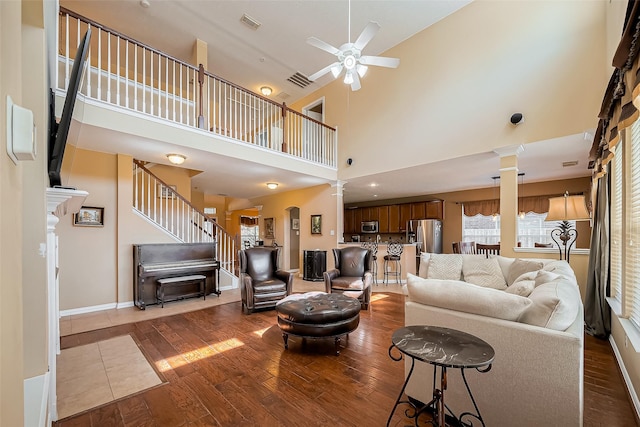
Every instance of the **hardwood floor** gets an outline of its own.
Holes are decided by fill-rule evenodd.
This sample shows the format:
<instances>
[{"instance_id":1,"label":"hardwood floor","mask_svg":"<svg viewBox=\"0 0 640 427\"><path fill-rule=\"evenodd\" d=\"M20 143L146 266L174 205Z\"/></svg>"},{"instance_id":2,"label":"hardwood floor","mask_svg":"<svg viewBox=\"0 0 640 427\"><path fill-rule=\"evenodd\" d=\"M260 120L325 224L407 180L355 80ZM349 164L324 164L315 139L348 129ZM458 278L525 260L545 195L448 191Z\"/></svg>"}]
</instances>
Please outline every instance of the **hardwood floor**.
<instances>
[{"instance_id":1,"label":"hardwood floor","mask_svg":"<svg viewBox=\"0 0 640 427\"><path fill-rule=\"evenodd\" d=\"M375 293L369 310L361 312L360 327L344 341L340 356L335 356L333 340L308 340L303 344L301 338L289 337L289 350L284 350L274 311L258 312L248 316L241 313L240 303L232 303L195 311L63 337L62 348L68 348L130 333L167 383L55 423L57 427L160 426L384 426L403 382L403 363L391 361L387 353L392 332L404 324L404 295ZM636 420L608 342L587 336L585 348L585 426L636 426ZM398 426L407 424L398 410L390 425Z\"/></svg>"}]
</instances>

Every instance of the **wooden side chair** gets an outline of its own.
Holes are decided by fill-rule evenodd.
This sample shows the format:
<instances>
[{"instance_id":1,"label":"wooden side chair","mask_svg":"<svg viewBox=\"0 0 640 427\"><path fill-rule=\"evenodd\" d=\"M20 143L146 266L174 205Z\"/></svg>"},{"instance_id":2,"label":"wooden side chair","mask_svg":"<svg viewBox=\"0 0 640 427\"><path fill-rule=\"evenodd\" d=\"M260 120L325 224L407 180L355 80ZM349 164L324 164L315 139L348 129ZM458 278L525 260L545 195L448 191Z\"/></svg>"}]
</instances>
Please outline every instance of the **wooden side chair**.
<instances>
[{"instance_id":1,"label":"wooden side chair","mask_svg":"<svg viewBox=\"0 0 640 427\"><path fill-rule=\"evenodd\" d=\"M479 254L483 254L488 258L490 254L491 255L500 255L500 244L485 244L477 243L476 246L476 253Z\"/></svg>"},{"instance_id":2,"label":"wooden side chair","mask_svg":"<svg viewBox=\"0 0 640 427\"><path fill-rule=\"evenodd\" d=\"M541 243L535 242L534 245L535 248L552 248L553 246L553 244L551 243Z\"/></svg>"},{"instance_id":3,"label":"wooden side chair","mask_svg":"<svg viewBox=\"0 0 640 427\"><path fill-rule=\"evenodd\" d=\"M454 254L460 254L460 243L458 242L452 242L453 255Z\"/></svg>"},{"instance_id":4,"label":"wooden side chair","mask_svg":"<svg viewBox=\"0 0 640 427\"><path fill-rule=\"evenodd\" d=\"M459 245L460 253L463 254L476 254L476 243L472 241L470 242L460 242Z\"/></svg>"}]
</instances>

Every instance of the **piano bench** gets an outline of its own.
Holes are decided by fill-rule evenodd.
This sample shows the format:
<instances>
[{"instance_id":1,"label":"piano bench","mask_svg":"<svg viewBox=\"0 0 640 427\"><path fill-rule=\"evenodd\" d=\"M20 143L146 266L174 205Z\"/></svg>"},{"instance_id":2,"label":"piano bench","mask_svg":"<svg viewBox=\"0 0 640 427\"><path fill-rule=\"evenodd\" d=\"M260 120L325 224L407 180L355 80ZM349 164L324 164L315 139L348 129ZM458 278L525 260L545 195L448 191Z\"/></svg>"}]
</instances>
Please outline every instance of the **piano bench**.
<instances>
[{"instance_id":1,"label":"piano bench","mask_svg":"<svg viewBox=\"0 0 640 427\"><path fill-rule=\"evenodd\" d=\"M198 295L202 295L204 300L206 299L205 284L206 276L202 275L191 275L187 276L172 277L157 279L158 288L157 289L157 294L161 304L161 307L164 307L164 302L165 288L171 286L177 286L191 284L198 282L200 287ZM181 297L192 296L192 294L187 295L181 295Z\"/></svg>"}]
</instances>

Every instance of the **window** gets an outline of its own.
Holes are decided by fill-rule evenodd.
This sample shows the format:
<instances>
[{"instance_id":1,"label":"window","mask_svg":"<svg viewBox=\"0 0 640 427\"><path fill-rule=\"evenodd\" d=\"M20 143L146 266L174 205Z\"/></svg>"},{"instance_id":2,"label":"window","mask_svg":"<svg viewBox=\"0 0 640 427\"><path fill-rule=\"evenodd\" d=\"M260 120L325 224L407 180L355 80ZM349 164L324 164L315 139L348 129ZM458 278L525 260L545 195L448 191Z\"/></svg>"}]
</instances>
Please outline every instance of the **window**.
<instances>
[{"instance_id":1,"label":"window","mask_svg":"<svg viewBox=\"0 0 640 427\"><path fill-rule=\"evenodd\" d=\"M241 216L241 243L243 248L256 245L256 241L259 240L259 233L258 218L247 217Z\"/></svg>"},{"instance_id":2,"label":"window","mask_svg":"<svg viewBox=\"0 0 640 427\"><path fill-rule=\"evenodd\" d=\"M621 317L630 320L635 327L640 329L640 250L639 246L640 242L640 121L635 121L631 127L626 129L623 140L615 147L615 155L610 165L611 181L611 207L610 211L611 233L611 270L610 275L611 285L610 296L620 304Z\"/></svg>"},{"instance_id":3,"label":"window","mask_svg":"<svg viewBox=\"0 0 640 427\"><path fill-rule=\"evenodd\" d=\"M549 244L550 242L554 248L558 248L551 237L551 231L556 228L558 228L560 221L554 221L546 222L547 213L540 213L528 212L524 218L518 217L518 236L517 240L520 244L521 247L531 248L535 247L535 243ZM571 225L574 229L577 223L574 221L568 221Z\"/></svg>"},{"instance_id":4,"label":"window","mask_svg":"<svg viewBox=\"0 0 640 427\"><path fill-rule=\"evenodd\" d=\"M519 242L521 247L533 248L536 243L553 243L551 236L551 231L558 226L558 222L545 222L547 213L538 214L540 213L529 212L522 218L518 217L518 231L517 242ZM479 214L472 217L463 215L463 241L474 241L478 243L495 244L499 243L500 239L500 217L486 216ZM575 221L569 221L574 228L575 226Z\"/></svg>"},{"instance_id":5,"label":"window","mask_svg":"<svg viewBox=\"0 0 640 427\"><path fill-rule=\"evenodd\" d=\"M487 216L480 214L473 216L469 216L463 215L463 228L462 241L473 241L477 243L492 244L497 244L500 240L500 216Z\"/></svg>"}]
</instances>

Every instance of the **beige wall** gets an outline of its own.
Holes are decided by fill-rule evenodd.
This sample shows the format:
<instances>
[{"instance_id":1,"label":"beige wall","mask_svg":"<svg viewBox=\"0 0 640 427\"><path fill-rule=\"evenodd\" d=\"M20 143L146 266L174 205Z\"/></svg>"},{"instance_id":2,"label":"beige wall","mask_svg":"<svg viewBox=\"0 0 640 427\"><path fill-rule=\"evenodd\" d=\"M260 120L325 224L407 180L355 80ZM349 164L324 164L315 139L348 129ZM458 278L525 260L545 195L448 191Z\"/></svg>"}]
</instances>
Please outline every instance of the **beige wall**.
<instances>
[{"instance_id":1,"label":"beige wall","mask_svg":"<svg viewBox=\"0 0 640 427\"><path fill-rule=\"evenodd\" d=\"M339 128L339 166L350 156L356 161L350 167L339 170L339 180L429 163L476 153L488 152L500 147L526 143L579 133L595 127L602 96L601 86L609 79L602 66L605 53L605 1L581 2L578 8L574 2L556 1L505 1L477 0L385 53L401 59L398 69L371 67L360 91L352 92L340 79L293 104L298 109L325 95L326 122ZM516 130L508 121L514 111L523 111L527 120ZM549 25L553 21L563 25Z\"/></svg>"},{"instance_id":2,"label":"beige wall","mask_svg":"<svg viewBox=\"0 0 640 427\"><path fill-rule=\"evenodd\" d=\"M24 377L29 378L44 374L48 369L48 334L47 267L46 258L39 254L40 245L46 242L47 222L46 218L45 187L49 186L46 165L48 141L48 105L46 80L45 49L42 2L31 1L22 3L24 25L22 31L22 78L26 87L23 91L22 104L33 111L36 128L37 160L23 162L23 201L22 205L23 237L23 294L28 297L23 299L24 343Z\"/></svg>"},{"instance_id":3,"label":"beige wall","mask_svg":"<svg viewBox=\"0 0 640 427\"><path fill-rule=\"evenodd\" d=\"M289 230L289 208L297 206L300 210L300 243L299 264L302 272L302 251L316 249L327 250L327 269L333 268L334 263L330 252L332 248L337 247L338 232L337 223L338 196L334 195L336 189L329 185L321 185L304 189L285 192L270 196L251 199L254 206L262 206L260 217L261 237L264 237L264 218L275 218L275 239L280 246L287 245ZM311 215L322 215L322 235L311 234ZM289 254L285 250L282 255L280 266L288 269ZM272 244L269 240L264 244ZM330 234L333 229L334 235ZM342 205L340 200L340 210Z\"/></svg>"},{"instance_id":4,"label":"beige wall","mask_svg":"<svg viewBox=\"0 0 640 427\"><path fill-rule=\"evenodd\" d=\"M116 247L117 214L116 195L116 156L77 148L75 154L69 177L69 185L88 192L84 205L104 208L104 227L81 227L73 225L72 218L66 217L60 222L57 228L59 236L60 284L60 310L73 308L106 304L116 301L116 261L114 256Z\"/></svg>"},{"instance_id":5,"label":"beige wall","mask_svg":"<svg viewBox=\"0 0 640 427\"><path fill-rule=\"evenodd\" d=\"M24 366L23 351L23 324L22 229L22 200L23 194L22 165L15 166L3 149L0 153L0 196L4 202L0 204L0 295L0 426L19 426L23 424L23 370ZM10 95L15 103L22 104L21 51L21 2L0 2L0 117L7 117L6 96ZM0 133L0 146L6 147L6 134L4 124Z\"/></svg>"}]
</instances>

